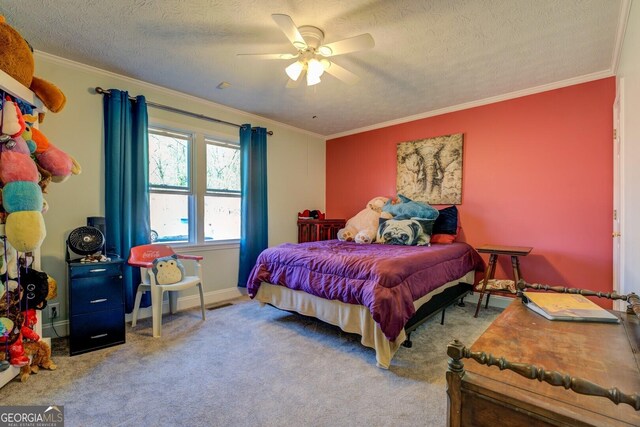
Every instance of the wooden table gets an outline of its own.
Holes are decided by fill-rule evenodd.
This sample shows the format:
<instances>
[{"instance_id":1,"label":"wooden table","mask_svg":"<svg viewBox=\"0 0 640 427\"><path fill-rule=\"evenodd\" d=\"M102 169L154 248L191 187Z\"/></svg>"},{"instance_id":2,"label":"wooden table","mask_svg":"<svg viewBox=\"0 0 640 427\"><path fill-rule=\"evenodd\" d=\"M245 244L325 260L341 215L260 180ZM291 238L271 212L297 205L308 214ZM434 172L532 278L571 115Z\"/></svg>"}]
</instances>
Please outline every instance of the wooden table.
<instances>
[{"instance_id":1,"label":"wooden table","mask_svg":"<svg viewBox=\"0 0 640 427\"><path fill-rule=\"evenodd\" d=\"M518 298L512 302L473 345L470 351L490 353L496 360L502 357L510 363L531 364L538 368L570 375L575 383L575 377L592 382L606 389L617 388L628 395L640 392L640 355L638 351L640 343L640 322L637 315L613 312L622 319L622 324L550 321L526 308ZM464 366L455 363L456 354L461 354L452 345L447 350L451 358L447 375L447 392L449 400L449 426L528 426L640 426L640 413L627 404L621 403L617 405L605 397L584 395L534 379L529 379L509 370L502 371L496 366L486 366L474 360L464 358ZM640 396L635 396L637 402L640 406Z\"/></svg>"},{"instance_id":2,"label":"wooden table","mask_svg":"<svg viewBox=\"0 0 640 427\"><path fill-rule=\"evenodd\" d=\"M481 306L484 295L487 293L487 298L486 304L488 305L490 294L486 289L488 281L494 279L497 260L499 255L507 255L511 257L514 280L516 286L521 277L521 274L519 260L519 256L526 256L532 251L532 247L496 245L486 244L475 249L480 253L486 253L490 254L488 266L483 280L474 317L477 317Z\"/></svg>"}]
</instances>

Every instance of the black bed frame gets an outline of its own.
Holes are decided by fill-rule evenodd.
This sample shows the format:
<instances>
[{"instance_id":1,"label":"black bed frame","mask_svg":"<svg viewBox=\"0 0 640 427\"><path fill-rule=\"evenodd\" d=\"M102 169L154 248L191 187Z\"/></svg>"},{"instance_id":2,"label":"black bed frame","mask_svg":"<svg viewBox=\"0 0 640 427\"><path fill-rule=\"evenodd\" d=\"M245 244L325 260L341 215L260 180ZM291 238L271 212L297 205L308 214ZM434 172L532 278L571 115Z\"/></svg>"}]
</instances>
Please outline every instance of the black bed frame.
<instances>
[{"instance_id":1,"label":"black bed frame","mask_svg":"<svg viewBox=\"0 0 640 427\"><path fill-rule=\"evenodd\" d=\"M464 299L473 289L472 285L464 282L459 283L446 289L446 290L435 295L431 299L421 306L411 318L407 322L404 329L407 337L402 346L409 348L413 347L410 339L410 335L416 328L439 312L441 312L441 325L444 324L444 320L446 308L452 305L459 299L457 306L465 307Z\"/></svg>"}]
</instances>

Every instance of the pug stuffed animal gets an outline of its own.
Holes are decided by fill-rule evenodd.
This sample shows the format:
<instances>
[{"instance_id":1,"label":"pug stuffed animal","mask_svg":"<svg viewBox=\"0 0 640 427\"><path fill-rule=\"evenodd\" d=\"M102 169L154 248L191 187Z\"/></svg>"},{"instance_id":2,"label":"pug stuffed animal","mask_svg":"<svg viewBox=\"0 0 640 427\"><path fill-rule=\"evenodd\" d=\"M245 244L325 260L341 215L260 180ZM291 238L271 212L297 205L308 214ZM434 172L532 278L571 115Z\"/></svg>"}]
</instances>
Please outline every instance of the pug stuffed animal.
<instances>
[{"instance_id":1,"label":"pug stuffed animal","mask_svg":"<svg viewBox=\"0 0 640 427\"><path fill-rule=\"evenodd\" d=\"M396 245L426 246L430 246L430 238L435 220L429 219L417 218L396 217L392 219L380 219L380 222L377 234L376 241L380 243Z\"/></svg>"},{"instance_id":2,"label":"pug stuffed animal","mask_svg":"<svg viewBox=\"0 0 640 427\"><path fill-rule=\"evenodd\" d=\"M381 217L388 218L392 216L382 212L382 208L389 198L379 196L372 199L368 202L366 208L362 210L353 217L348 220L344 228L339 230L337 234L338 239L342 241L354 241L357 243L374 243L378 226L378 222Z\"/></svg>"}]
</instances>

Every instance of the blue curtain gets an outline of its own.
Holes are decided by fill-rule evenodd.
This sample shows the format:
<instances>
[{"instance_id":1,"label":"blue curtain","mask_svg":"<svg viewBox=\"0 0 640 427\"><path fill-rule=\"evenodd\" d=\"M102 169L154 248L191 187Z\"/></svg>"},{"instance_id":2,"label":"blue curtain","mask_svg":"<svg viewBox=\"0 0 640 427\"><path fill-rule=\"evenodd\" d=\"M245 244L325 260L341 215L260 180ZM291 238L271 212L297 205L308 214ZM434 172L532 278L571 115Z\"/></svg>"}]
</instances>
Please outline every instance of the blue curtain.
<instances>
[{"instance_id":1,"label":"blue curtain","mask_svg":"<svg viewBox=\"0 0 640 427\"><path fill-rule=\"evenodd\" d=\"M148 243L150 234L149 209L148 156L148 121L146 99L142 96L138 96L135 101L130 100L127 92L112 89L104 97L105 161L105 213L107 250L125 259L124 270L125 304L126 312L131 312L140 278L139 268L133 268L125 264L131 247ZM146 294L142 302L146 307L151 304Z\"/></svg>"},{"instance_id":2,"label":"blue curtain","mask_svg":"<svg viewBox=\"0 0 640 427\"><path fill-rule=\"evenodd\" d=\"M267 158L267 134L265 128L251 128L250 124L245 124L240 129L241 177L241 189L242 193L241 206L241 232L239 266L238 286L246 287L248 277L251 269L254 265L259 254L268 247Z\"/></svg>"}]
</instances>

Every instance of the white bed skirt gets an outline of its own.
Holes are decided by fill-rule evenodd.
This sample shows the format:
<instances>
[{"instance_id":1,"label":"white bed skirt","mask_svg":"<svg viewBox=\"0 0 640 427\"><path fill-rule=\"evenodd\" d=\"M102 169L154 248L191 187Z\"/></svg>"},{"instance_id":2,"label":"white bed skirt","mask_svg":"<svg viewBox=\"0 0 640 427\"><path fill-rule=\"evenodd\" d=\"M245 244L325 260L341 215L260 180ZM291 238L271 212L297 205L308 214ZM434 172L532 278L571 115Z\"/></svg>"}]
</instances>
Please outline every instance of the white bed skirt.
<instances>
[{"instance_id":1,"label":"white bed skirt","mask_svg":"<svg viewBox=\"0 0 640 427\"><path fill-rule=\"evenodd\" d=\"M262 282L256 295L255 299L263 305L270 304L283 310L294 311L304 315L310 316L339 327L345 332L359 334L363 345L374 349L376 353L376 363L378 367L388 369L392 358L400 346L406 339L404 328L394 341L389 341L382 332L378 324L374 321L368 308L361 305L350 304L335 300L329 300L297 290L292 290L283 286ZM473 284L475 274L473 270L462 277L447 283L414 302L416 310L428 301L434 296L450 287L462 282Z\"/></svg>"}]
</instances>

